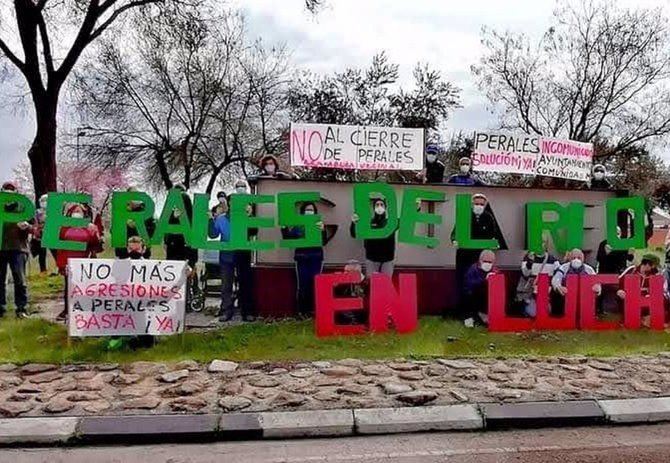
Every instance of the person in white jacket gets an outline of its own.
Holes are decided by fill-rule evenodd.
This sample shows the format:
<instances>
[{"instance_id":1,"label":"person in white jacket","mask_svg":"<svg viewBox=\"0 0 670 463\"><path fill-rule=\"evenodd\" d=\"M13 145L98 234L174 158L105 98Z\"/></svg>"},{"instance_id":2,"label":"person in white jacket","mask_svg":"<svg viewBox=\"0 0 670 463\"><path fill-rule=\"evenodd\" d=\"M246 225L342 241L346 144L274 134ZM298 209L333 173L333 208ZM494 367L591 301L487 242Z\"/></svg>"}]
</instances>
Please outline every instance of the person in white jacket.
<instances>
[{"instance_id":1,"label":"person in white jacket","mask_svg":"<svg viewBox=\"0 0 670 463\"><path fill-rule=\"evenodd\" d=\"M589 265L584 262L584 254L582 250L578 249L574 249L567 254L567 262L560 266L556 271L551 281L552 287L552 311L555 313L561 313L558 308L564 308L565 297L568 293L567 282L568 275L592 275L596 274L595 270ZM602 290L601 284L594 284L592 288L596 294L600 294Z\"/></svg>"}]
</instances>

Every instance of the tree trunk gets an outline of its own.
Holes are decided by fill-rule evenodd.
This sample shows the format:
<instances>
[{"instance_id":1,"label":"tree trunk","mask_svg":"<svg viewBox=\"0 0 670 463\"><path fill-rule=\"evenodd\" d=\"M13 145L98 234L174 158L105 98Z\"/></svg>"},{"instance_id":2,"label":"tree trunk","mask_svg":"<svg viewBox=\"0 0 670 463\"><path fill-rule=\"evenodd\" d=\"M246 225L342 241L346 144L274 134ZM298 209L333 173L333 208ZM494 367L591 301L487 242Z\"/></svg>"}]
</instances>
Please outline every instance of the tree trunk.
<instances>
[{"instance_id":1,"label":"tree trunk","mask_svg":"<svg viewBox=\"0 0 670 463\"><path fill-rule=\"evenodd\" d=\"M36 134L32 144L28 152L28 156L30 160L35 193L35 200L38 201L40 196L49 192L53 192L57 190L57 172L56 155L57 133L57 98L45 98L46 101L35 101L36 117ZM32 98L36 98L34 94Z\"/></svg>"}]
</instances>

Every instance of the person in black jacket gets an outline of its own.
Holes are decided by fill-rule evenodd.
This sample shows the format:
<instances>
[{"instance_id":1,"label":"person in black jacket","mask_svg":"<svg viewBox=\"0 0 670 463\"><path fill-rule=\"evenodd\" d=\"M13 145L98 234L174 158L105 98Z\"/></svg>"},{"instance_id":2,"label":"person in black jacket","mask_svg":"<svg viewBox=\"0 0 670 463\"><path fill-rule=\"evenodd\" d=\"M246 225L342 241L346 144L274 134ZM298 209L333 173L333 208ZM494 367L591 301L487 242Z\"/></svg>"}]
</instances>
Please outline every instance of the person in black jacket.
<instances>
[{"instance_id":1,"label":"person in black jacket","mask_svg":"<svg viewBox=\"0 0 670 463\"><path fill-rule=\"evenodd\" d=\"M366 263L365 264L365 273L368 278L374 273L384 273L392 277L394 270L394 263L396 243L396 229L387 238L371 239L365 239L364 243ZM375 229L384 228L388 222L387 211L387 205L384 199L380 198L375 200L373 204L374 212L371 222L371 228ZM352 218L352 223L350 227L351 237L356 238L355 224L359 219L358 215L354 214Z\"/></svg>"},{"instance_id":2,"label":"person in black jacket","mask_svg":"<svg viewBox=\"0 0 670 463\"><path fill-rule=\"evenodd\" d=\"M326 228L323 222L318 222L317 226L322 233L322 246L306 248L295 248L294 257L296 267L297 283L297 303L299 314L304 317L312 316L314 312L315 297L314 286L315 277L322 272L324 256L323 246L327 244L332 237L327 233ZM305 237L305 231L304 227L285 227L281 230L285 238L294 239L299 239ZM312 202L305 202L300 207L300 213L304 215L315 215L317 212L316 204Z\"/></svg>"},{"instance_id":3,"label":"person in black jacket","mask_svg":"<svg viewBox=\"0 0 670 463\"><path fill-rule=\"evenodd\" d=\"M424 183L444 183L444 178L445 166L442 162L438 160L438 156L441 150L440 150L439 146L430 144L425 148L426 160L426 166L423 173L422 171L418 177Z\"/></svg>"},{"instance_id":4,"label":"person in black jacket","mask_svg":"<svg viewBox=\"0 0 670 463\"><path fill-rule=\"evenodd\" d=\"M592 178L590 188L596 190L607 190L611 189L612 185L606 178L606 171L605 167L601 164L596 164L592 170Z\"/></svg>"},{"instance_id":5,"label":"person in black jacket","mask_svg":"<svg viewBox=\"0 0 670 463\"><path fill-rule=\"evenodd\" d=\"M164 242L166 253L166 260L187 261L190 268L194 269L198 258L198 254L197 250L188 246L183 235L177 234L166 234L164 238ZM189 196L183 191L182 195L185 207L185 211L190 223L192 222L192 203ZM169 220L170 225L179 223L179 218L180 210L175 209L172 214Z\"/></svg>"},{"instance_id":6,"label":"person in black jacket","mask_svg":"<svg viewBox=\"0 0 670 463\"><path fill-rule=\"evenodd\" d=\"M141 236L140 235L137 226L133 220L128 220L127 225L127 239ZM146 229L150 240L154 233L156 228L156 222L154 218L150 216L145 222ZM146 205L140 201L131 201L128 206L129 210L134 211L143 211ZM115 256L120 259L125 259L129 258L127 248L125 247L115 249ZM142 258L147 259L151 259L151 247L146 245Z\"/></svg>"},{"instance_id":7,"label":"person in black jacket","mask_svg":"<svg viewBox=\"0 0 670 463\"><path fill-rule=\"evenodd\" d=\"M499 245L497 249L507 249L506 243L496 220L490 209L486 196L480 193L476 193L472 198L471 227L471 238L476 239L496 239ZM460 292L459 315L465 315L467 312L464 307L460 307L465 302L464 285L465 275L470 267L479 261L480 254L486 249L466 249L458 248L459 244L455 239L455 228L452 232L452 239L453 245L457 248L456 255L456 279L457 287Z\"/></svg>"}]
</instances>

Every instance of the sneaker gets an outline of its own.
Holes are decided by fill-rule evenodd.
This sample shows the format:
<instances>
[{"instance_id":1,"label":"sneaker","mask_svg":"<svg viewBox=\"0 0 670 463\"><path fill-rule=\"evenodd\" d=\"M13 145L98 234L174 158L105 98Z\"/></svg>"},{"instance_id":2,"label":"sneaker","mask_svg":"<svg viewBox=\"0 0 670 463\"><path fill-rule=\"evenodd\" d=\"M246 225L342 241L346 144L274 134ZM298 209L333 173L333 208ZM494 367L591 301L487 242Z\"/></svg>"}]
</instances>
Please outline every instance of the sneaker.
<instances>
[{"instance_id":1,"label":"sneaker","mask_svg":"<svg viewBox=\"0 0 670 463\"><path fill-rule=\"evenodd\" d=\"M489 318L487 314L485 313L481 313L481 312L478 314L479 318L484 325L488 326Z\"/></svg>"},{"instance_id":2,"label":"sneaker","mask_svg":"<svg viewBox=\"0 0 670 463\"><path fill-rule=\"evenodd\" d=\"M67 317L67 311L65 309L56 316L56 321L65 321Z\"/></svg>"},{"instance_id":3,"label":"sneaker","mask_svg":"<svg viewBox=\"0 0 670 463\"><path fill-rule=\"evenodd\" d=\"M474 328L474 320L473 318L469 318L464 320L464 326L468 328Z\"/></svg>"},{"instance_id":4,"label":"sneaker","mask_svg":"<svg viewBox=\"0 0 670 463\"><path fill-rule=\"evenodd\" d=\"M16 318L19 319L26 319L30 318L28 313L26 311L22 310L23 311L17 311L16 314Z\"/></svg>"},{"instance_id":5,"label":"sneaker","mask_svg":"<svg viewBox=\"0 0 670 463\"><path fill-rule=\"evenodd\" d=\"M254 316L248 315L243 317L243 321L251 323L256 321L256 317Z\"/></svg>"}]
</instances>

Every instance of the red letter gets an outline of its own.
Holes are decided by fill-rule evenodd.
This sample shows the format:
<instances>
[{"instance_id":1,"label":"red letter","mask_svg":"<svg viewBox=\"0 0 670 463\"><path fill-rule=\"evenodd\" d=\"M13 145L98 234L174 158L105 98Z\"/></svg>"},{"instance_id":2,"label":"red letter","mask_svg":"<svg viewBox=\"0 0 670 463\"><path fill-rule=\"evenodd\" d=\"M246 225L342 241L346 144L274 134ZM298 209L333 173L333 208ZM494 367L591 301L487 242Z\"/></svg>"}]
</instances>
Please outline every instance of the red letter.
<instances>
[{"instance_id":1,"label":"red letter","mask_svg":"<svg viewBox=\"0 0 670 463\"><path fill-rule=\"evenodd\" d=\"M618 285L619 281L617 275L581 275L580 280L581 299L580 302L580 328L584 330L615 330L619 328L619 323L615 322L602 322L597 319L596 312L596 294L593 290L593 285L598 284L605 284Z\"/></svg>"},{"instance_id":2,"label":"red letter","mask_svg":"<svg viewBox=\"0 0 670 463\"><path fill-rule=\"evenodd\" d=\"M624 321L625 328L635 330L640 328L641 324L642 308L646 307L649 308L651 323L651 329L656 330L663 330L665 321L664 304L664 283L662 275L654 275L650 277L649 284L649 295L643 296L641 293L640 275L628 275L624 277L624 287L626 294L625 300Z\"/></svg>"},{"instance_id":3,"label":"red letter","mask_svg":"<svg viewBox=\"0 0 670 463\"><path fill-rule=\"evenodd\" d=\"M389 330L389 321L392 321L397 333L408 333L416 330L418 317L416 278L416 274L399 274L399 292L395 288L391 279L388 275L377 273L371 276L370 311L370 330L374 332L385 332Z\"/></svg>"},{"instance_id":4,"label":"red letter","mask_svg":"<svg viewBox=\"0 0 670 463\"><path fill-rule=\"evenodd\" d=\"M506 295L505 278L504 274L491 274L488 278L488 303L489 331L496 332L525 331L531 331L534 327L534 320L527 319L507 317L506 310Z\"/></svg>"},{"instance_id":5,"label":"red letter","mask_svg":"<svg viewBox=\"0 0 670 463\"><path fill-rule=\"evenodd\" d=\"M363 310L363 298L335 298L333 294L334 288L338 285L360 283L360 278L357 274L350 272L342 273L322 274L315 276L315 293L316 297L315 306L315 312L316 334L320 337L336 335L344 335L359 334L365 332L365 325L336 326L335 322L335 312L342 311Z\"/></svg>"},{"instance_id":6,"label":"red letter","mask_svg":"<svg viewBox=\"0 0 670 463\"><path fill-rule=\"evenodd\" d=\"M577 275L568 275L566 282L566 286L568 291L565 297L565 302L564 315L560 318L551 316L551 308L549 302L549 276L545 274L537 276L536 313L536 328L539 330L575 330L577 327L577 304L579 289L579 280Z\"/></svg>"}]
</instances>

